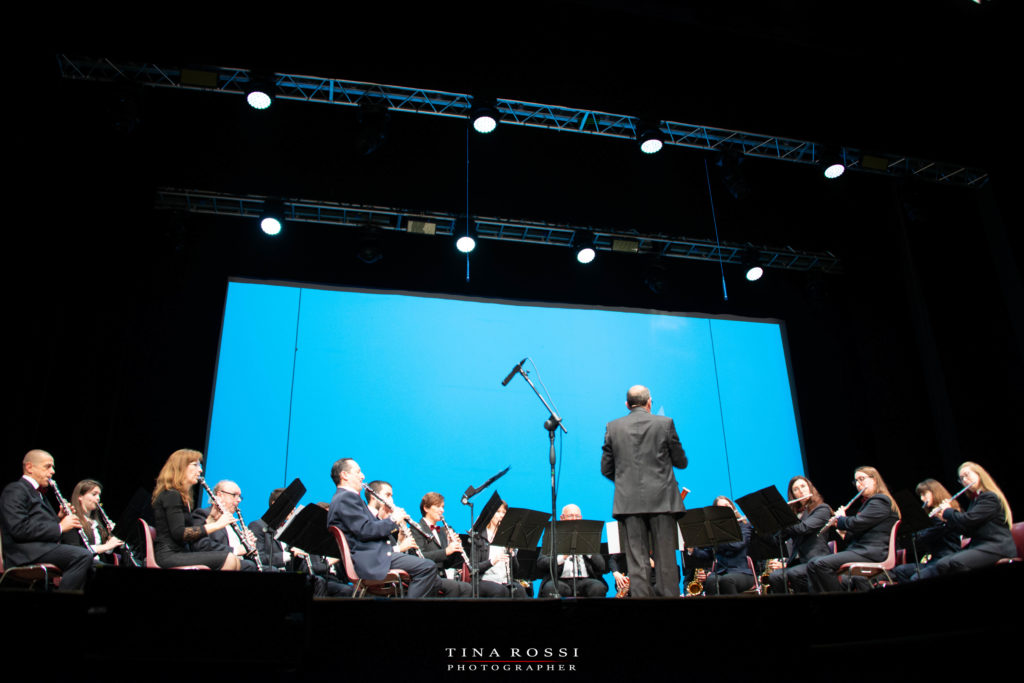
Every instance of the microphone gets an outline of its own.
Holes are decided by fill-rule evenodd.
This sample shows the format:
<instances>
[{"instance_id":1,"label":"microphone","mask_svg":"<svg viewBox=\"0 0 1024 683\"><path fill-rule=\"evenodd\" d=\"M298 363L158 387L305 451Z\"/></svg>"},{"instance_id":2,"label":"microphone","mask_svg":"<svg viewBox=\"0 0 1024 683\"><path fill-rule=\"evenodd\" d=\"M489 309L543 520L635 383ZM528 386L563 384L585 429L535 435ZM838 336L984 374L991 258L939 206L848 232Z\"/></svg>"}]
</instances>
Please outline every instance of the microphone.
<instances>
[{"instance_id":1,"label":"microphone","mask_svg":"<svg viewBox=\"0 0 1024 683\"><path fill-rule=\"evenodd\" d=\"M506 386L517 373L521 370L522 366L528 358L524 358L517 364L505 378L502 382L502 386Z\"/></svg>"}]
</instances>

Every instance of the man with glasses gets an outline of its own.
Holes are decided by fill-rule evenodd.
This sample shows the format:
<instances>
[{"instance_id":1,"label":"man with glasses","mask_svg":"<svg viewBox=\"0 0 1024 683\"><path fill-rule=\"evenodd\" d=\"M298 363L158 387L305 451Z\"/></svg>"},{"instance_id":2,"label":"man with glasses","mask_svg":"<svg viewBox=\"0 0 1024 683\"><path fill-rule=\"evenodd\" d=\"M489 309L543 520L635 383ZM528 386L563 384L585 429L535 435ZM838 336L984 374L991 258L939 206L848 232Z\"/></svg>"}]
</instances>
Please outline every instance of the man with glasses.
<instances>
[{"instance_id":1,"label":"man with glasses","mask_svg":"<svg viewBox=\"0 0 1024 683\"><path fill-rule=\"evenodd\" d=\"M220 516L221 506L229 515L235 515L243 498L239 485L231 480L222 480L215 485L213 492L220 506L211 503L210 507L196 509L192 514L193 525L203 525L216 521ZM193 544L194 549L200 551L229 551L241 558L241 571L258 571L255 561L244 559L246 552L245 547L233 524L213 533ZM253 547L257 547L255 537L249 539ZM251 531L244 529L243 531L251 535Z\"/></svg>"},{"instance_id":2,"label":"man with glasses","mask_svg":"<svg viewBox=\"0 0 1024 683\"><path fill-rule=\"evenodd\" d=\"M558 555L554 558L541 554L537 561L538 570L546 577L540 586L540 597L604 597L607 593L609 585L600 577L609 570L601 554L587 555ZM583 520L581 509L576 504L568 504L562 508L560 521ZM553 562L558 583L554 587L550 578Z\"/></svg>"}]
</instances>

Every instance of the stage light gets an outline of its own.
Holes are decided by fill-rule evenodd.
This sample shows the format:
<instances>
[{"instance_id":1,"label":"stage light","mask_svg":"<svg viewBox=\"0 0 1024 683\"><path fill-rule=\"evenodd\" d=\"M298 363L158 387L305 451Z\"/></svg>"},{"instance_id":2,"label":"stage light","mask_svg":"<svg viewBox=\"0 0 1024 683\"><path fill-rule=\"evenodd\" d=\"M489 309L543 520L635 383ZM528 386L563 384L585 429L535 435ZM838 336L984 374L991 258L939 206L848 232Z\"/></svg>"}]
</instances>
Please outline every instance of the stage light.
<instances>
[{"instance_id":1,"label":"stage light","mask_svg":"<svg viewBox=\"0 0 1024 683\"><path fill-rule=\"evenodd\" d=\"M273 98L273 84L271 79L260 76L253 76L250 81L246 90L246 100L251 107L257 110L263 110L268 108L272 104Z\"/></svg>"},{"instance_id":2,"label":"stage light","mask_svg":"<svg viewBox=\"0 0 1024 683\"><path fill-rule=\"evenodd\" d=\"M764 274L763 268L760 264L760 253L757 249L751 248L744 251L742 259L742 265L745 269L745 276L747 280L753 282L759 280Z\"/></svg>"},{"instance_id":3,"label":"stage light","mask_svg":"<svg viewBox=\"0 0 1024 683\"><path fill-rule=\"evenodd\" d=\"M646 154L654 154L661 150L663 146L663 140L662 135L657 125L641 124L640 132L638 136L638 140L640 144L641 151Z\"/></svg>"},{"instance_id":4,"label":"stage light","mask_svg":"<svg viewBox=\"0 0 1024 683\"><path fill-rule=\"evenodd\" d=\"M832 153L827 153L822 155L821 162L825 178L830 179L835 179L843 175L846 169L845 160L840 154Z\"/></svg>"},{"instance_id":5,"label":"stage light","mask_svg":"<svg viewBox=\"0 0 1024 683\"><path fill-rule=\"evenodd\" d=\"M589 264L596 258L595 243L595 238L593 232L589 231L578 231L574 234L573 245L576 250L576 257L578 262L582 264Z\"/></svg>"},{"instance_id":6,"label":"stage light","mask_svg":"<svg viewBox=\"0 0 1024 683\"><path fill-rule=\"evenodd\" d=\"M268 200L264 203L264 207L260 217L260 227L262 231L268 235L273 236L279 234L282 230L284 223L284 210L283 203L277 200Z\"/></svg>"},{"instance_id":7,"label":"stage light","mask_svg":"<svg viewBox=\"0 0 1024 683\"><path fill-rule=\"evenodd\" d=\"M475 104L471 109L470 116L474 130L482 134L487 134L493 132L496 128L498 120L498 112L492 103L481 100L479 104Z\"/></svg>"},{"instance_id":8,"label":"stage light","mask_svg":"<svg viewBox=\"0 0 1024 683\"><path fill-rule=\"evenodd\" d=\"M467 254L475 249L477 233L475 226L468 220L463 224L464 219L459 219L456 224L454 234L459 235L456 241L456 248L461 252Z\"/></svg>"}]
</instances>

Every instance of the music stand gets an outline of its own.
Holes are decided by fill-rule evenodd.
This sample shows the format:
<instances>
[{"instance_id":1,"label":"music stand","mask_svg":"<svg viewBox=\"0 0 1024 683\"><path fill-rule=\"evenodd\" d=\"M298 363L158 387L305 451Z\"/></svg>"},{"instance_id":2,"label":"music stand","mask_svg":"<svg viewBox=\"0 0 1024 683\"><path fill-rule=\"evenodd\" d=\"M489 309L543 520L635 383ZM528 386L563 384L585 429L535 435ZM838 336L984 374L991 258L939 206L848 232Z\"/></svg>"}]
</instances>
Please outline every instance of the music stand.
<instances>
[{"instance_id":1,"label":"music stand","mask_svg":"<svg viewBox=\"0 0 1024 683\"><path fill-rule=\"evenodd\" d=\"M509 508L491 543L513 550L522 548L531 550L537 546L545 526L551 517L550 513L543 512L522 508ZM510 582L513 577L511 563L509 564ZM510 595L512 589L510 584Z\"/></svg>"},{"instance_id":2,"label":"music stand","mask_svg":"<svg viewBox=\"0 0 1024 683\"><path fill-rule=\"evenodd\" d=\"M754 551L752 555L754 559L762 559L762 556L769 556L774 550L765 552L766 548L772 547L765 539L769 536L776 534L782 530L798 523L799 519L773 484L772 485L738 498L736 502L746 514L749 522L758 533L754 536L751 545ZM778 557L787 558L783 537L778 534ZM783 584L789 592L786 570L788 559L783 563Z\"/></svg>"},{"instance_id":3,"label":"music stand","mask_svg":"<svg viewBox=\"0 0 1024 683\"><path fill-rule=\"evenodd\" d=\"M729 507L713 505L706 507L688 510L678 524L687 548L711 547L713 563L715 556L715 549L718 544L742 541L742 535L734 511Z\"/></svg>"},{"instance_id":4,"label":"music stand","mask_svg":"<svg viewBox=\"0 0 1024 683\"><path fill-rule=\"evenodd\" d=\"M920 562L916 541L918 533L934 527L934 521L923 509L920 503L920 498L903 489L894 493L893 497L901 512L901 518L899 534L909 536L914 555L914 561L916 572L919 579L920 571Z\"/></svg>"},{"instance_id":5,"label":"music stand","mask_svg":"<svg viewBox=\"0 0 1024 683\"><path fill-rule=\"evenodd\" d=\"M541 553L553 559L553 566L557 564L557 555L567 555L567 562L570 557L575 561L576 556L600 554L601 550L601 537L604 523L600 521L588 520L559 520L554 523L553 535L549 533L545 535ZM573 596L576 596L576 580L580 571L577 567L572 578ZM551 548L553 537L555 548Z\"/></svg>"},{"instance_id":6,"label":"music stand","mask_svg":"<svg viewBox=\"0 0 1024 683\"><path fill-rule=\"evenodd\" d=\"M306 488L297 477L281 494L261 517L270 529L277 529L287 518L306 492Z\"/></svg>"},{"instance_id":7,"label":"music stand","mask_svg":"<svg viewBox=\"0 0 1024 683\"><path fill-rule=\"evenodd\" d=\"M277 538L282 542L311 554L334 557L338 556L339 550L337 545L327 528L327 520L328 512L317 504L304 506L278 533Z\"/></svg>"}]
</instances>

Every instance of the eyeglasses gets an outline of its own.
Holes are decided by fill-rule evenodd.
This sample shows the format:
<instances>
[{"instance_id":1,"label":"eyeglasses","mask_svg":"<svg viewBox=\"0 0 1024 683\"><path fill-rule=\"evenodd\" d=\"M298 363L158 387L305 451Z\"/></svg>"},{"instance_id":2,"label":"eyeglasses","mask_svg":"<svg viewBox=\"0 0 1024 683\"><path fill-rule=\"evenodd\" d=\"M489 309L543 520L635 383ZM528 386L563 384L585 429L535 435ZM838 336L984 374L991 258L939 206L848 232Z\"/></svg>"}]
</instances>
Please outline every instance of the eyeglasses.
<instances>
[{"instance_id":1,"label":"eyeglasses","mask_svg":"<svg viewBox=\"0 0 1024 683\"><path fill-rule=\"evenodd\" d=\"M228 492L223 490L218 492L219 494L223 494L230 497L237 497L240 502L243 498L240 492Z\"/></svg>"},{"instance_id":2,"label":"eyeglasses","mask_svg":"<svg viewBox=\"0 0 1024 683\"><path fill-rule=\"evenodd\" d=\"M867 480L868 479L872 479L874 478L869 475L865 475L861 476L856 476L853 483L856 485L856 484L861 483Z\"/></svg>"}]
</instances>

